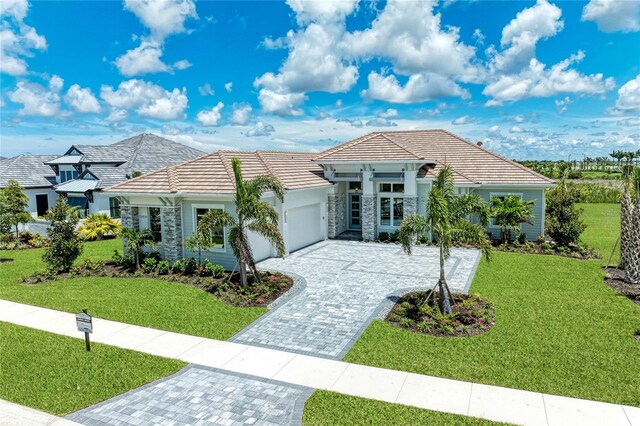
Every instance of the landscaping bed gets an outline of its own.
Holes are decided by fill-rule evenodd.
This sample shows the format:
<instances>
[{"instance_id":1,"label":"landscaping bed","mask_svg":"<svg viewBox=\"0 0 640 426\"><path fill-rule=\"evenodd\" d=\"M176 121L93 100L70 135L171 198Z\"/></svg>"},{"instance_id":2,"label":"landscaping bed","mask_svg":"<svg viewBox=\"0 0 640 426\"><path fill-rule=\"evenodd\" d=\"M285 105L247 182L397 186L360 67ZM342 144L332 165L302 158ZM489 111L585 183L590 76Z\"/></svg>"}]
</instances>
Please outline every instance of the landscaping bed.
<instances>
[{"instance_id":1,"label":"landscaping bed","mask_svg":"<svg viewBox=\"0 0 640 426\"><path fill-rule=\"evenodd\" d=\"M605 268L605 282L612 288L619 293L627 297L640 306L640 285L628 283L624 279L625 271L616 267Z\"/></svg>"},{"instance_id":2,"label":"landscaping bed","mask_svg":"<svg viewBox=\"0 0 640 426\"><path fill-rule=\"evenodd\" d=\"M493 244L495 249L504 252L511 252L527 254L531 254L552 255L568 257L579 259L602 259L601 255L595 250L589 247L582 245L578 245L566 247L561 247L541 238L537 241L520 241L516 240L510 243L504 244L494 240Z\"/></svg>"},{"instance_id":3,"label":"landscaping bed","mask_svg":"<svg viewBox=\"0 0 640 426\"><path fill-rule=\"evenodd\" d=\"M493 326L495 318L495 311L491 304L477 295L452 294L453 301L451 314L441 314L437 305L437 298L431 295L429 290L409 293L400 298L387 316L386 321L396 326L420 333L436 336L471 336L486 332Z\"/></svg>"},{"instance_id":4,"label":"landscaping bed","mask_svg":"<svg viewBox=\"0 0 640 426\"><path fill-rule=\"evenodd\" d=\"M42 248L50 246L50 241L39 234L34 233L27 231L20 231L18 238L13 234L5 234L0 237L0 250L21 250Z\"/></svg>"}]
</instances>

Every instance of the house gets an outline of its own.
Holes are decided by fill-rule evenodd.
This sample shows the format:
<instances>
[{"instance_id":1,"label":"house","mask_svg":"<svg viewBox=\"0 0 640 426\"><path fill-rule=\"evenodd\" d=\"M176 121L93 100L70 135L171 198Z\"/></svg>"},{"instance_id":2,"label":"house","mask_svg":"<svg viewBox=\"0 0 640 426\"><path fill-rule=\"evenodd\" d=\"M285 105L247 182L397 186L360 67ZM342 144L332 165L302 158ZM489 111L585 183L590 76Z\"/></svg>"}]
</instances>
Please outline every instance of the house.
<instances>
[{"instance_id":1,"label":"house","mask_svg":"<svg viewBox=\"0 0 640 426\"><path fill-rule=\"evenodd\" d=\"M381 232L392 232L398 229L404 217L416 213L425 214L425 200L437 173L444 164L450 164L454 171L455 189L458 194L477 193L488 202L492 196L505 196L512 194L535 202L535 218L532 225L522 224L522 231L530 240L544 234L545 189L555 185L553 181L515 162L500 156L444 130L371 132L318 154L265 151L247 152L221 151L118 184L104 191L120 200L123 225L140 229L149 228L156 234L160 253L169 260L195 255L184 248L183 240L192 235L199 219L208 209L221 209L233 214L234 179L230 164L233 157L241 158L245 179L267 173L280 180L285 189L284 202L280 202L271 194L265 194L264 200L273 204L280 215L279 225L289 252L328 238L335 238L348 231L360 233L364 240L375 240ZM226 239L225 230L219 229L220 243L206 254L211 260L229 268L234 268L235 260ZM275 255L274 249L258 235L249 235L257 261ZM495 238L499 238L499 229L490 223L487 229Z\"/></svg>"},{"instance_id":2,"label":"house","mask_svg":"<svg viewBox=\"0 0 640 426\"><path fill-rule=\"evenodd\" d=\"M29 210L34 217L42 216L60 195L66 196L70 205L79 208L83 215L89 213L105 213L118 219L120 212L117 198L108 196L102 193L103 189L129 179L136 174L145 174L167 166L176 165L206 153L152 134L141 134L110 145L73 145L61 156L36 156L22 155L0 162L2 173L1 185L5 185L9 179L14 178L24 187L29 198Z\"/></svg>"},{"instance_id":3,"label":"house","mask_svg":"<svg viewBox=\"0 0 640 426\"><path fill-rule=\"evenodd\" d=\"M49 206L56 201L57 195L53 188L56 183L56 176L49 166L45 165L45 162L53 160L56 156L52 155L19 155L17 156L0 160L0 188L5 188L10 180L15 180L21 185L25 193L29 199L28 210L35 217L39 217L44 216Z\"/></svg>"}]
</instances>

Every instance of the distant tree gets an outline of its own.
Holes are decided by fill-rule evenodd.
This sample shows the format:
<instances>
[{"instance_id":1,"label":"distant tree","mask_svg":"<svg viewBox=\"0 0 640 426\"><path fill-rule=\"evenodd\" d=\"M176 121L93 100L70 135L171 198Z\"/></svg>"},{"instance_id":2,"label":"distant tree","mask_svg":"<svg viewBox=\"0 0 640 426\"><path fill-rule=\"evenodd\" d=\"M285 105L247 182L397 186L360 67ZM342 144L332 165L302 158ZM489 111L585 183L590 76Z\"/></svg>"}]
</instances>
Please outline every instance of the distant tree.
<instances>
[{"instance_id":1,"label":"distant tree","mask_svg":"<svg viewBox=\"0 0 640 426\"><path fill-rule=\"evenodd\" d=\"M79 217L76 210L68 208L66 197L58 197L54 206L50 208L45 217L49 223L48 232L48 236L50 240L50 244L45 250L43 258L49 269L56 272L67 272L81 253L83 249L80 238L76 231L76 227L79 221Z\"/></svg>"},{"instance_id":2,"label":"distant tree","mask_svg":"<svg viewBox=\"0 0 640 426\"><path fill-rule=\"evenodd\" d=\"M31 215L27 211L28 203L29 199L18 182L14 180L9 180L6 187L0 190L0 216L3 216L0 220L2 222L10 227L15 227L16 238L19 237L19 225L30 222L33 220Z\"/></svg>"},{"instance_id":3,"label":"distant tree","mask_svg":"<svg viewBox=\"0 0 640 426\"><path fill-rule=\"evenodd\" d=\"M533 224L532 219L534 215L533 208L535 201L525 201L521 198L515 195L510 195L504 198L496 197L491 197L491 215L494 219L495 225L499 226L501 231L501 239L503 243L507 243L510 239L512 231L518 231L523 223Z\"/></svg>"},{"instance_id":4,"label":"distant tree","mask_svg":"<svg viewBox=\"0 0 640 426\"><path fill-rule=\"evenodd\" d=\"M582 233L587 227L580 218L582 210L575 207L575 203L579 196L578 190L567 185L563 178L559 185L547 194L546 205L546 233L559 245L565 247L577 244Z\"/></svg>"},{"instance_id":5,"label":"distant tree","mask_svg":"<svg viewBox=\"0 0 640 426\"><path fill-rule=\"evenodd\" d=\"M133 171L131 175L131 178L136 178L142 176L143 176L144 173L141 171Z\"/></svg>"},{"instance_id":6,"label":"distant tree","mask_svg":"<svg viewBox=\"0 0 640 426\"><path fill-rule=\"evenodd\" d=\"M138 230L130 228L124 228L122 231L123 243L125 247L133 256L136 269L139 269L141 265L141 258L144 247L147 246L153 249L156 245L155 239L153 233L150 229Z\"/></svg>"}]
</instances>

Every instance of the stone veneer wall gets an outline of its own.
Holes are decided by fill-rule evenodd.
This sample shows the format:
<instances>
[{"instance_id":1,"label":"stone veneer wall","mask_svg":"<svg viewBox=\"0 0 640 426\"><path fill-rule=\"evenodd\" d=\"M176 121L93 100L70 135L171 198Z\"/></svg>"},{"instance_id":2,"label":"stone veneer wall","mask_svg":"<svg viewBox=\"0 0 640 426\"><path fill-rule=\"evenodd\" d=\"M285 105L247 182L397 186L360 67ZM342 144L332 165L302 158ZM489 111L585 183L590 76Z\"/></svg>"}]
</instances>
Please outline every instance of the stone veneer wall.
<instances>
[{"instance_id":1,"label":"stone veneer wall","mask_svg":"<svg viewBox=\"0 0 640 426\"><path fill-rule=\"evenodd\" d=\"M170 262L174 262L183 257L182 225L181 218L181 206L174 207L162 208L161 212L163 224L163 236L164 258Z\"/></svg>"},{"instance_id":2,"label":"stone veneer wall","mask_svg":"<svg viewBox=\"0 0 640 426\"><path fill-rule=\"evenodd\" d=\"M346 210L346 194L342 193L343 194L329 194L328 199L328 238L334 238L339 235L347 229Z\"/></svg>"},{"instance_id":3,"label":"stone veneer wall","mask_svg":"<svg viewBox=\"0 0 640 426\"><path fill-rule=\"evenodd\" d=\"M121 223L124 228L139 229L139 214L138 207L125 206L121 206ZM126 240L127 239L123 238L123 253L125 254L129 253L126 247Z\"/></svg>"},{"instance_id":4,"label":"stone veneer wall","mask_svg":"<svg viewBox=\"0 0 640 426\"><path fill-rule=\"evenodd\" d=\"M377 200L376 196L370 195L361 195L362 204L361 202L362 230L362 238L366 241L374 241L377 237L377 208L376 206Z\"/></svg>"},{"instance_id":5,"label":"stone veneer wall","mask_svg":"<svg viewBox=\"0 0 640 426\"><path fill-rule=\"evenodd\" d=\"M406 196L404 197L403 208L403 217L406 218L412 215L417 214L418 210L417 208L418 206L418 197L416 196Z\"/></svg>"}]
</instances>

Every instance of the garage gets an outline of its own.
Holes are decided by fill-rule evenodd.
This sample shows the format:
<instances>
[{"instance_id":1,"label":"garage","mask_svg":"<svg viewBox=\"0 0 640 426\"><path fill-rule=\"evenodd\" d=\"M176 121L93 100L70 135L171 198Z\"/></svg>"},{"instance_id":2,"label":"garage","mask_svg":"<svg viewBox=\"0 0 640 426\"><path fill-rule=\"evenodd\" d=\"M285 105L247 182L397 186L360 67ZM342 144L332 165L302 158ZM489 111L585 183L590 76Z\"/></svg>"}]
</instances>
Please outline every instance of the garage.
<instances>
[{"instance_id":1,"label":"garage","mask_svg":"<svg viewBox=\"0 0 640 426\"><path fill-rule=\"evenodd\" d=\"M247 236L248 236L249 243L252 249L255 261L260 261L270 257L272 248L271 244L263 237L257 234L252 232L248 232Z\"/></svg>"},{"instance_id":2,"label":"garage","mask_svg":"<svg viewBox=\"0 0 640 426\"><path fill-rule=\"evenodd\" d=\"M320 241L324 240L324 231L323 233L324 224L322 212L322 203L305 206L288 210L288 242L287 246L289 253Z\"/></svg>"}]
</instances>

